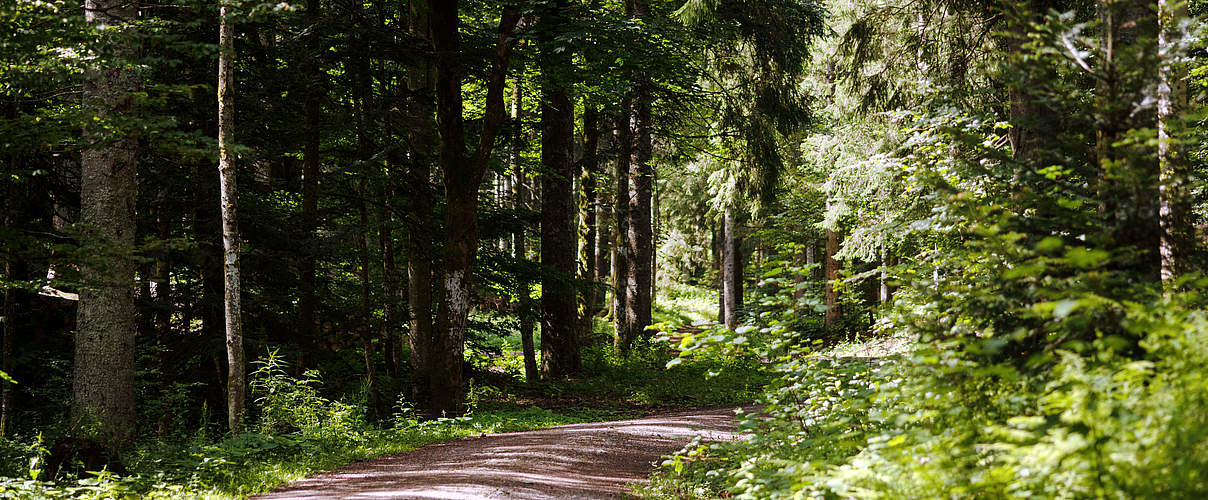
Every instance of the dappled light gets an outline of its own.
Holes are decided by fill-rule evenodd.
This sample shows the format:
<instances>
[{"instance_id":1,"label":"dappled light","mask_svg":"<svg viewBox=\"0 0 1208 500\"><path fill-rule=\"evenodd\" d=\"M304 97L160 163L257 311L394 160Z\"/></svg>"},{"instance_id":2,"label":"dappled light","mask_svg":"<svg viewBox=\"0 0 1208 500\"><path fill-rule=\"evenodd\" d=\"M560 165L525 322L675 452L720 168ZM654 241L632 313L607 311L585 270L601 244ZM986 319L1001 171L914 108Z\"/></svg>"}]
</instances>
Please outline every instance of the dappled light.
<instances>
[{"instance_id":1,"label":"dappled light","mask_svg":"<svg viewBox=\"0 0 1208 500\"><path fill-rule=\"evenodd\" d=\"M653 462L660 462L662 456L677 451L694 438L712 442L730 441L739 438L734 429L734 410L719 410L610 422L568 425L541 430L491 435L432 445L398 456L361 463L294 483L280 491L257 497L264 500L309 499L435 498L452 499L506 498L547 499L580 498L614 498L628 493L630 483L644 483Z\"/></svg>"}]
</instances>

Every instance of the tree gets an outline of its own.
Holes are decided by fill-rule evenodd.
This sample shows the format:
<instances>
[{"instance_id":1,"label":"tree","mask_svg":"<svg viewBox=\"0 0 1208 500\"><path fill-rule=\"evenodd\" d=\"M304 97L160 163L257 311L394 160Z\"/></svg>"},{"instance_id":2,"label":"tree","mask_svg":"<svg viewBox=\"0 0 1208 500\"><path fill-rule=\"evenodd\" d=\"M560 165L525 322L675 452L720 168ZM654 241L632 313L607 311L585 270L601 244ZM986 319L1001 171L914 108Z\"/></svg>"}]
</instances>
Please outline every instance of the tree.
<instances>
[{"instance_id":1,"label":"tree","mask_svg":"<svg viewBox=\"0 0 1208 500\"><path fill-rule=\"evenodd\" d=\"M135 50L129 30L138 13L136 5L119 0L85 0L85 18L100 31L95 50L105 57L98 64L107 65L92 70L84 89L84 107L99 119L86 128L85 133L91 145L82 153L80 178L81 194L81 247L92 257L80 267L82 283L78 311L73 383L72 418L79 425L96 424L99 434L95 437L112 451L127 446L135 430L134 373L135 338L134 263L131 254L135 241L135 210L137 186L138 140L126 121L134 117L138 107L133 94L139 87L138 74L127 65Z\"/></svg>"},{"instance_id":2,"label":"tree","mask_svg":"<svg viewBox=\"0 0 1208 500\"><path fill-rule=\"evenodd\" d=\"M618 152L614 167L615 191L615 203L613 208L615 237L612 260L612 282L613 300L612 309L614 333L614 349L622 353L628 353L634 340L628 319L629 303L628 286L629 268L634 264L628 241L629 227L628 213L631 195L629 178L633 147L631 118L632 114L632 99L628 94L622 98L621 108L617 115L616 140Z\"/></svg>"},{"instance_id":3,"label":"tree","mask_svg":"<svg viewBox=\"0 0 1208 500\"><path fill-rule=\"evenodd\" d=\"M541 70L543 74L541 112L542 163L541 222L541 262L547 268L542 280L541 311L541 331L542 371L545 378L558 379L578 371L578 356L576 294L573 280L577 270L575 262L575 233L573 229L573 163L574 104L569 95L569 70L571 66L571 51L555 41L564 29L567 2L558 0L543 10L539 24Z\"/></svg>"},{"instance_id":4,"label":"tree","mask_svg":"<svg viewBox=\"0 0 1208 500\"><path fill-rule=\"evenodd\" d=\"M501 17L487 85L486 108L478 147L467 157L463 118L458 1L432 2L430 13L432 47L435 53L437 106L436 110L440 163L445 190L446 213L445 217L446 237L443 280L427 370L431 400L427 409L430 414L459 414L462 410L463 382L462 378L463 350L470 304L471 283L478 243L477 211L478 193L495 140L505 116L503 96L507 65L515 42L513 34L520 17L520 9L514 5L505 6Z\"/></svg>"},{"instance_id":5,"label":"tree","mask_svg":"<svg viewBox=\"0 0 1208 500\"><path fill-rule=\"evenodd\" d=\"M1190 165L1183 142L1181 120L1188 106L1187 65L1182 59L1182 30L1187 17L1186 2L1179 0L1158 0L1158 35L1159 78L1158 91L1158 158L1160 174L1160 201L1159 214L1162 232L1160 250L1162 279L1167 282L1193 269L1191 261L1195 250L1195 233L1189 186L1191 178Z\"/></svg>"},{"instance_id":6,"label":"tree","mask_svg":"<svg viewBox=\"0 0 1208 500\"><path fill-rule=\"evenodd\" d=\"M592 333L593 323L597 307L599 260L600 233L597 214L600 204L600 169L599 148L600 128L598 107L591 100L585 97L583 101L582 130L582 158L580 162L579 185L579 241L578 276L581 281L591 285L582 288L579 294L578 313L578 332L581 339Z\"/></svg>"},{"instance_id":7,"label":"tree","mask_svg":"<svg viewBox=\"0 0 1208 500\"><path fill-rule=\"evenodd\" d=\"M1104 0L1100 5L1102 55L1098 69L1096 101L1099 113L1096 117L1096 159L1100 169L1099 186L1100 216L1114 246L1127 252L1116 257L1115 266L1129 282L1155 282L1160 280L1162 225L1159 218L1160 195L1158 163L1148 148L1125 139L1130 130L1153 127L1157 116L1133 113L1134 103L1141 103L1144 89L1152 76L1142 62L1152 60L1152 49L1149 42L1156 40L1157 22L1149 12L1149 4L1136 0Z\"/></svg>"},{"instance_id":8,"label":"tree","mask_svg":"<svg viewBox=\"0 0 1208 500\"><path fill-rule=\"evenodd\" d=\"M432 194L430 183L435 123L436 67L431 57L419 57L408 70L407 85L412 95L409 105L412 122L408 129L409 157L404 176L408 185L416 187L407 192L405 212L407 232L407 293L409 313L409 359L411 371L411 397L423 407L429 399L429 367L433 338L433 261ZM429 44L433 43L429 6L421 0L409 2L410 34L417 40Z\"/></svg>"},{"instance_id":9,"label":"tree","mask_svg":"<svg viewBox=\"0 0 1208 500\"><path fill-rule=\"evenodd\" d=\"M234 95L234 33L231 4L224 2L220 10L220 23L218 71L218 166L220 178L222 231L224 254L224 300L227 364L227 415L229 432L236 436L242 431L246 380L243 338L239 255L241 249L237 215L237 172L232 152L235 110Z\"/></svg>"},{"instance_id":10,"label":"tree","mask_svg":"<svg viewBox=\"0 0 1208 500\"><path fill-rule=\"evenodd\" d=\"M634 75L632 109L632 127L628 182L629 188L626 230L626 240L628 260L625 284L625 336L631 341L645 335L645 328L651 324L652 302L652 284L654 260L652 213L652 203L654 175L652 133L652 84L650 75L644 71ZM632 0L631 5L631 16L646 23L651 22L650 6L648 0Z\"/></svg>"},{"instance_id":11,"label":"tree","mask_svg":"<svg viewBox=\"0 0 1208 500\"><path fill-rule=\"evenodd\" d=\"M722 320L727 328L732 330L738 327L738 314L743 302L743 259L741 254L742 240L742 226L735 213L736 209L727 207L723 212L722 223L722 238L721 245L722 249L721 268L722 272L721 287L722 291L721 302Z\"/></svg>"}]
</instances>

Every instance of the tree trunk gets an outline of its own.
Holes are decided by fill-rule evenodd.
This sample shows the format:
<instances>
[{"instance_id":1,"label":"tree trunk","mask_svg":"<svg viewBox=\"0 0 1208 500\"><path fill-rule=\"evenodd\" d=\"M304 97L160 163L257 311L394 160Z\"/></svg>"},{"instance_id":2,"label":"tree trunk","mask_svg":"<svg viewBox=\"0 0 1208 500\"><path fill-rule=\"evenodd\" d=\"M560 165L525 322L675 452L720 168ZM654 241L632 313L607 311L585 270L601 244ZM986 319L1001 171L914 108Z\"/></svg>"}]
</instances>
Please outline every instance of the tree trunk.
<instances>
[{"instance_id":1,"label":"tree trunk","mask_svg":"<svg viewBox=\"0 0 1208 500\"><path fill-rule=\"evenodd\" d=\"M1008 82L1008 96L1009 118L1012 126L1007 134L1015 158L1040 161L1035 155L1055 139L1061 125L1059 112L1035 94L1057 76L1053 68L1041 66L1032 62L1030 67L1015 72L1021 80ZM1025 55L1023 47L1032 28L1032 23L1042 21L1050 8L1054 7L1052 0L1030 0L1023 6L1023 10L1007 16L1009 34L1006 39L1007 52L1013 57L1023 59ZM1020 180L1024 172L1018 171L1014 173L1016 180Z\"/></svg>"},{"instance_id":2,"label":"tree trunk","mask_svg":"<svg viewBox=\"0 0 1208 500\"><path fill-rule=\"evenodd\" d=\"M616 197L614 210L615 224L615 237L612 275L614 339L614 349L618 352L624 354L629 352L633 339L628 328L627 313L629 309L627 287L631 258L628 237L630 193L629 180L631 153L633 148L631 114L632 101L627 95L623 100L617 120L617 143L619 149L615 165Z\"/></svg>"},{"instance_id":3,"label":"tree trunk","mask_svg":"<svg viewBox=\"0 0 1208 500\"><path fill-rule=\"evenodd\" d=\"M579 214L579 279L588 285L579 293L578 314L579 323L577 328L579 338L584 339L592 334L593 320L597 306L597 288L596 284L598 231L596 213L598 205L599 162L598 157L598 146L600 133L596 105L589 100L584 100L582 152L580 179Z\"/></svg>"},{"instance_id":4,"label":"tree trunk","mask_svg":"<svg viewBox=\"0 0 1208 500\"><path fill-rule=\"evenodd\" d=\"M321 170L320 146L321 138L321 105L320 100L322 96L321 69L316 62L321 50L317 24L319 19L322 0L307 0L305 21L311 28L306 41L307 62L302 66L304 86L304 141L302 187L302 222L306 247L302 252L300 267L300 278L298 324L297 333L305 344L314 340L317 322L315 315L317 304L316 288L317 270L315 238L319 226L318 205L318 187Z\"/></svg>"},{"instance_id":5,"label":"tree trunk","mask_svg":"<svg viewBox=\"0 0 1208 500\"><path fill-rule=\"evenodd\" d=\"M362 346L368 396L367 421L378 421L383 415L381 400L376 379L375 341L377 329L374 324L371 305L370 238L371 229L367 200L369 193L366 179L370 170L372 145L369 140L367 128L367 119L370 98L372 94L372 83L368 59L359 59L352 63L354 81L353 95L356 107L355 128L357 157L361 170L358 188L360 235L358 239L359 261L359 279L361 283L360 304L361 325L360 338ZM364 40L359 36L354 38L355 52L361 54L366 53ZM358 4L357 11L364 10Z\"/></svg>"},{"instance_id":6,"label":"tree trunk","mask_svg":"<svg viewBox=\"0 0 1208 500\"><path fill-rule=\"evenodd\" d=\"M541 153L543 168L541 206L541 262L546 269L542 281L541 310L541 369L545 379L559 379L578 371L576 328L579 324L576 314L576 295L573 280L576 275L573 187L573 161L574 105L568 94L569 84L556 73L571 65L571 52L564 47L557 46L554 40L563 31L565 0L555 2L542 13L539 32L541 69L544 74L541 109L542 148Z\"/></svg>"},{"instance_id":7,"label":"tree trunk","mask_svg":"<svg viewBox=\"0 0 1208 500\"><path fill-rule=\"evenodd\" d=\"M234 136L234 33L231 9L225 2L220 11L220 50L218 76L218 103L219 129L218 140L222 230L224 253L224 300L227 364L227 406L228 427L231 435L237 435L242 431L245 393L245 363L241 316L241 293L239 255L241 246L238 229L237 212L237 172L231 148Z\"/></svg>"},{"instance_id":8,"label":"tree trunk","mask_svg":"<svg viewBox=\"0 0 1208 500\"><path fill-rule=\"evenodd\" d=\"M369 395L367 416L368 421L375 421L381 418L381 400L376 383L376 371L374 339L376 330L372 321L369 242L370 226L368 215L368 208L365 200L366 190L362 179L361 194L359 206L361 229L361 235L358 239L359 251L359 279L361 283L361 297L360 310L362 327L360 334L362 346L367 388Z\"/></svg>"},{"instance_id":9,"label":"tree trunk","mask_svg":"<svg viewBox=\"0 0 1208 500\"><path fill-rule=\"evenodd\" d=\"M431 400L427 409L430 414L458 414L462 412L464 390L462 378L463 352L477 244L477 197L495 139L505 117L503 95L508 60L515 41L512 35L520 16L520 8L514 5L505 7L501 18L485 100L486 107L479 144L472 158L466 158L461 84L458 1L430 3L431 32L436 65L437 127L440 140L440 164L445 185L447 241L445 247L444 272L441 295L428 363L428 378Z\"/></svg>"},{"instance_id":10,"label":"tree trunk","mask_svg":"<svg viewBox=\"0 0 1208 500\"><path fill-rule=\"evenodd\" d=\"M0 346L0 371L11 376L12 370L13 344L17 331L15 316L17 309L17 300L18 290L16 286L9 286L4 289L3 298L3 308L0 313L3 318L3 322L0 326L3 336ZM13 383L6 380L0 380L0 437L8 437L11 431L13 410ZM22 266L12 260L17 257L11 256L5 261L4 278L11 283L22 281L26 278L23 272L18 272ZM5 222L7 227L14 227L10 216Z\"/></svg>"},{"instance_id":11,"label":"tree trunk","mask_svg":"<svg viewBox=\"0 0 1208 500\"><path fill-rule=\"evenodd\" d=\"M627 299L626 322L627 335L632 339L647 336L646 327L650 325L652 312L653 230L651 216L654 170L652 162L651 85L649 74L638 74L633 103L633 148L631 152L629 183L631 192L628 210L628 252L632 260L628 268L626 288ZM637 18L649 17L649 6L647 0L633 0L633 16Z\"/></svg>"},{"instance_id":12,"label":"tree trunk","mask_svg":"<svg viewBox=\"0 0 1208 500\"><path fill-rule=\"evenodd\" d=\"M83 151L81 161L81 223L87 234L80 243L89 258L79 268L82 284L78 309L73 382L72 419L77 422L95 423L99 432L98 438L110 449L119 450L127 446L135 430L134 376L135 346L134 260L131 255L135 242L136 227L135 210L137 186L137 139L122 120L133 118L137 111L132 94L138 87L138 75L128 68L112 67L91 73L84 87L84 108L107 126L85 129L86 144L97 144ZM114 0L85 0L86 21L100 29L107 26L124 29L138 16L135 4ZM128 56L133 52L133 44L119 42L116 47L98 47L98 53Z\"/></svg>"},{"instance_id":13,"label":"tree trunk","mask_svg":"<svg viewBox=\"0 0 1208 500\"><path fill-rule=\"evenodd\" d=\"M1163 281L1169 281L1192 270L1191 258L1196 245L1189 185L1191 180L1190 163L1179 135L1183 127L1181 118L1188 105L1187 66L1180 58L1181 22L1187 18L1186 3L1175 0L1158 0L1159 36L1158 137L1158 155L1160 172L1161 276Z\"/></svg>"},{"instance_id":14,"label":"tree trunk","mask_svg":"<svg viewBox=\"0 0 1208 500\"><path fill-rule=\"evenodd\" d=\"M435 141L433 131L435 127L434 116L435 68L428 59L421 59L414 67L409 68L408 87L415 99L410 103L411 123L409 130L410 160L406 168L405 179L409 187L405 207L407 266L407 300L409 315L409 334L408 341L411 376L410 396L419 408L427 408L429 399L428 363L433 332L432 289L433 270L432 225L431 154ZM421 1L411 1L409 14L412 34L418 38L431 40L427 6Z\"/></svg>"},{"instance_id":15,"label":"tree trunk","mask_svg":"<svg viewBox=\"0 0 1208 500\"><path fill-rule=\"evenodd\" d=\"M835 285L839 276L840 262L833 257L838 253L841 241L839 231L828 229L824 232L826 237L825 248L825 285L824 300L827 308L824 318L824 325L828 334L833 334L842 316L842 307L839 301L839 294Z\"/></svg>"},{"instance_id":16,"label":"tree trunk","mask_svg":"<svg viewBox=\"0 0 1208 500\"><path fill-rule=\"evenodd\" d=\"M722 302L723 318L726 328L732 330L737 328L739 310L742 306L743 284L743 272L741 260L742 229L732 208L726 208L723 215L723 228L724 233L722 241L723 252L722 259Z\"/></svg>"},{"instance_id":17,"label":"tree trunk","mask_svg":"<svg viewBox=\"0 0 1208 500\"><path fill-rule=\"evenodd\" d=\"M220 180L219 170L201 161L195 167L193 230L197 244L195 256L201 287L199 305L201 325L201 336L207 344L225 338L224 297L224 281L221 219ZM204 354L217 362L216 376L207 387L206 403L216 411L226 406L226 380L225 355L214 351L209 351Z\"/></svg>"},{"instance_id":18,"label":"tree trunk","mask_svg":"<svg viewBox=\"0 0 1208 500\"><path fill-rule=\"evenodd\" d=\"M1096 102L1098 114L1097 152L1101 173L1099 195L1104 223L1116 249L1132 249L1135 254L1118 256L1112 267L1124 273L1129 281L1154 282L1161 280L1161 224L1159 216L1159 167L1152 154L1122 140L1129 130L1155 126L1156 119L1133 113L1134 106L1144 98L1145 80L1131 67L1148 63L1139 42L1153 39L1156 34L1156 22L1149 13L1149 5L1138 0L1105 0L1100 8L1102 23L1102 43L1101 74Z\"/></svg>"},{"instance_id":19,"label":"tree trunk","mask_svg":"<svg viewBox=\"0 0 1208 500\"><path fill-rule=\"evenodd\" d=\"M527 278L521 277L517 282L518 291L517 314L519 318L519 333L521 337L526 382L531 384L540 380L539 366L536 360L536 352L533 337L535 327L531 301L531 285ZM529 260L525 230L521 225L514 234L513 250L516 261ZM513 196L518 206L528 209L527 192L523 174L519 174L513 184Z\"/></svg>"},{"instance_id":20,"label":"tree trunk","mask_svg":"<svg viewBox=\"0 0 1208 500\"><path fill-rule=\"evenodd\" d=\"M398 306L402 303L398 278L398 273L392 229L395 221L391 204L395 192L390 187L390 178L393 174L397 159L393 152L387 155L387 164L378 194L377 212L378 222L378 240L382 278L383 301L383 328L386 344L385 350L387 375L394 380L401 375L402 355L402 339L398 323L401 319ZM386 136L393 138L393 132L389 131Z\"/></svg>"},{"instance_id":21,"label":"tree trunk","mask_svg":"<svg viewBox=\"0 0 1208 500\"><path fill-rule=\"evenodd\" d=\"M511 115L514 122L511 140L511 150L509 156L513 174L511 185L512 208L518 211L522 210L527 211L531 209L528 199L527 182L520 159L522 147L523 119L523 92L521 75L517 74L513 90ZM526 383L532 384L540 380L539 368L537 363L533 338L534 327L533 314L531 307L531 286L527 277L522 275L517 278L517 296L516 313L519 319L519 333L521 337ZM513 234L513 257L518 263L529 260L527 245L525 226L521 223Z\"/></svg>"},{"instance_id":22,"label":"tree trunk","mask_svg":"<svg viewBox=\"0 0 1208 500\"><path fill-rule=\"evenodd\" d=\"M887 304L890 299L890 294L888 282L888 268L889 266L887 248L883 243L880 250L880 256L881 264L880 268L879 297L879 302L883 305Z\"/></svg>"}]
</instances>

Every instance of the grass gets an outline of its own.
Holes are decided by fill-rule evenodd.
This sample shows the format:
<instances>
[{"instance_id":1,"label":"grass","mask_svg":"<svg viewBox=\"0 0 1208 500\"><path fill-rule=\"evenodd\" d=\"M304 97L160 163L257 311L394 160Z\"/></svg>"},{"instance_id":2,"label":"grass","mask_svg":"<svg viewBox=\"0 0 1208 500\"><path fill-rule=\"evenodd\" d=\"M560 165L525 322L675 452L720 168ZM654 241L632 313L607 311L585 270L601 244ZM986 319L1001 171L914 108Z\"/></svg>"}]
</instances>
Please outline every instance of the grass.
<instances>
[{"instance_id":1,"label":"grass","mask_svg":"<svg viewBox=\"0 0 1208 500\"><path fill-rule=\"evenodd\" d=\"M666 363L678 354L668 345L655 342L641 345L626 357L612 352L605 320L598 320L589 346L583 350L583 373L569 380L524 383L519 335L493 337L486 352L467 352L476 365L467 400L471 411L464 417L419 422L410 411L397 409L389 422L365 423L363 407L323 398L314 388L313 381L293 379L277 366L262 367L266 384L289 397L278 397L276 404L261 398L259 414L271 414L286 424L261 426L238 437L216 441L201 434L188 438L143 441L128 462L131 472L125 478L102 472L83 479L54 482L0 477L0 498L238 498L268 491L280 485L354 462L409 451L432 443L491 433L528 430L558 425L621 419L692 408L753 403L774 375L755 359L694 358L669 368ZM661 294L655 320L699 324L711 319L713 295L707 290L680 286ZM45 459L45 447L1 439L17 451L7 469L16 476L38 477L38 468ZM27 472L21 464L33 457Z\"/></svg>"}]
</instances>

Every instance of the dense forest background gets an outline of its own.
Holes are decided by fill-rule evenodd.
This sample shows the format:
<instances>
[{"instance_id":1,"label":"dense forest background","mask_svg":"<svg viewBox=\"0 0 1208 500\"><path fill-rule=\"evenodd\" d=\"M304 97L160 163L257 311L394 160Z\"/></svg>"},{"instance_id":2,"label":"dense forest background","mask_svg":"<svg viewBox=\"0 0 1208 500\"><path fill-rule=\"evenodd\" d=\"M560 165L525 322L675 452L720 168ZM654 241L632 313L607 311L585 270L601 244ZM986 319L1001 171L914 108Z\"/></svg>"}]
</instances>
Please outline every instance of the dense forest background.
<instances>
[{"instance_id":1,"label":"dense forest background","mask_svg":"<svg viewBox=\"0 0 1208 500\"><path fill-rule=\"evenodd\" d=\"M939 491L995 497L1192 497L1207 490L1204 280L1206 57L1197 2L1161 1L633 0L170 2L13 0L0 5L2 345L2 487L29 496L247 494L307 472L461 433L616 416L639 409L762 401L749 442L693 448L673 457L647 494L922 498ZM567 418L514 412L537 407L588 410Z\"/></svg>"}]
</instances>

